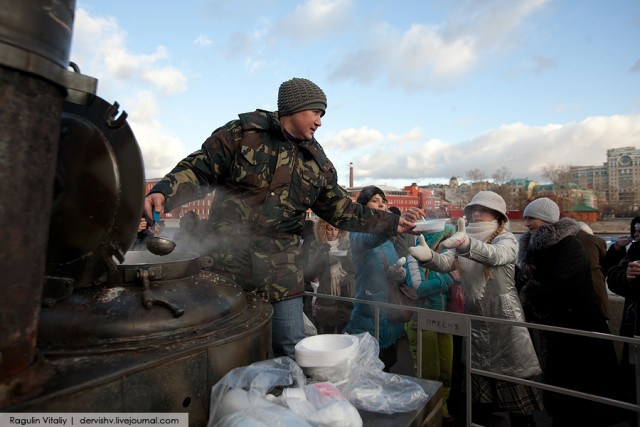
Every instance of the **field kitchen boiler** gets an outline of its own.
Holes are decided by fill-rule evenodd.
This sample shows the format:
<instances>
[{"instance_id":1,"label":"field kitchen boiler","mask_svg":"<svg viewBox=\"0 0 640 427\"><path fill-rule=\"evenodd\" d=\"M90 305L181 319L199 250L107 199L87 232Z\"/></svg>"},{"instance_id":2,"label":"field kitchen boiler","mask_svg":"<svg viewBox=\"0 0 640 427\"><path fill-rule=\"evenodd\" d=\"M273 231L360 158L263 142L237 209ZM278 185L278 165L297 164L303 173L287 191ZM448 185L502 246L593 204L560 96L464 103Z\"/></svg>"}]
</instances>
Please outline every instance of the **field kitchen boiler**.
<instances>
[{"instance_id":1,"label":"field kitchen boiler","mask_svg":"<svg viewBox=\"0 0 640 427\"><path fill-rule=\"evenodd\" d=\"M3 222L3 248L0 254L0 412L188 412L190 426L207 425L210 388L231 369L268 358L271 338L271 305L246 293L228 279L204 270L212 260L194 253L177 251L162 257L146 251L128 251L134 239L142 210L144 193L144 168L139 146L121 108L96 96L97 80L81 74L77 66L68 62L75 8L75 0L0 0L0 118L0 179L4 186L0 196L0 212Z\"/></svg>"}]
</instances>

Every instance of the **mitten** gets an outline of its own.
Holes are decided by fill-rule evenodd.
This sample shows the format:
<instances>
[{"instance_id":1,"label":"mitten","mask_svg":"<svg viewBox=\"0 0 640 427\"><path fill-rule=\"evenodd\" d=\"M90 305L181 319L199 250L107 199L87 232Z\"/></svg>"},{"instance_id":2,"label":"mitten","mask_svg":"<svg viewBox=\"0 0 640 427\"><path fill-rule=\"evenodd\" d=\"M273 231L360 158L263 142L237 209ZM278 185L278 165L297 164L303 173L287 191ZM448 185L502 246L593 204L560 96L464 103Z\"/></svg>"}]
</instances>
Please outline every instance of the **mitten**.
<instances>
[{"instance_id":1,"label":"mitten","mask_svg":"<svg viewBox=\"0 0 640 427\"><path fill-rule=\"evenodd\" d=\"M409 251L412 256L418 260L422 262L427 262L432 260L433 256L433 252L426 243L423 235L418 235L418 245L413 247L409 247Z\"/></svg>"},{"instance_id":2,"label":"mitten","mask_svg":"<svg viewBox=\"0 0 640 427\"><path fill-rule=\"evenodd\" d=\"M451 237L447 239L440 243L440 247L444 249L448 249L455 248L457 252L465 253L469 251L470 245L470 239L466 233L465 228L465 222L463 218L458 218L458 231Z\"/></svg>"},{"instance_id":3,"label":"mitten","mask_svg":"<svg viewBox=\"0 0 640 427\"><path fill-rule=\"evenodd\" d=\"M401 257L391 266L388 269L387 275L389 279L397 283L405 281L406 277L406 271L404 265L406 261L405 257Z\"/></svg>"}]
</instances>

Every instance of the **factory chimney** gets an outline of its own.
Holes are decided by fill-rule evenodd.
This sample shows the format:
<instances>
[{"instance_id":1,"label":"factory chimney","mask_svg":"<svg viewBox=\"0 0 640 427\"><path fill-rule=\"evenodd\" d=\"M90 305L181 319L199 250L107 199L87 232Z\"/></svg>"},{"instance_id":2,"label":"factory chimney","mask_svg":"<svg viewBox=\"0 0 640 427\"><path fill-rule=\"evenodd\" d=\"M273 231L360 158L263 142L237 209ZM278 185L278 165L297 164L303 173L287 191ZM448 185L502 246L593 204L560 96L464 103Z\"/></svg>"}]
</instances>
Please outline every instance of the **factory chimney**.
<instances>
[{"instance_id":1,"label":"factory chimney","mask_svg":"<svg viewBox=\"0 0 640 427\"><path fill-rule=\"evenodd\" d=\"M349 171L349 188L353 188L354 184L353 179L353 162L350 162Z\"/></svg>"}]
</instances>

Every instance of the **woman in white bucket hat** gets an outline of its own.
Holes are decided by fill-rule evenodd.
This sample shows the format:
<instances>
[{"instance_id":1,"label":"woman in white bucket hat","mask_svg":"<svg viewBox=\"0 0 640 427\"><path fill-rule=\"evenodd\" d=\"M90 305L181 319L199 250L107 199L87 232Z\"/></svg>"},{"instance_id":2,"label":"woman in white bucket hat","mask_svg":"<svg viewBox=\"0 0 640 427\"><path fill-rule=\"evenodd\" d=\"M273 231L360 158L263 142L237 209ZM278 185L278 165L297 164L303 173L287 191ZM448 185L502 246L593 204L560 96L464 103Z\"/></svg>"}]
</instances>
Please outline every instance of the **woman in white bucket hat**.
<instances>
[{"instance_id":1,"label":"woman in white bucket hat","mask_svg":"<svg viewBox=\"0 0 640 427\"><path fill-rule=\"evenodd\" d=\"M450 238L441 243L441 247L450 249L441 253L434 253L425 243L424 238L419 237L419 245L410 249L411 255L422 262L426 268L441 272L448 272L459 268L465 293L465 313L470 314L519 321L525 321L515 284L515 265L518 246L516 238L509 230L509 220L506 214L506 203L500 195L491 191L481 191L476 194L465 208L465 215L469 222L465 229L465 219L458 220L458 231ZM541 369L527 328L491 323L472 321L472 367L525 379L531 379L541 374ZM537 391L533 388L516 383L472 375L473 388L472 399L474 404L473 421L484 425L489 425L489 417L492 409L508 411L512 426L535 426L532 411L542 409L541 400Z\"/></svg>"}]
</instances>

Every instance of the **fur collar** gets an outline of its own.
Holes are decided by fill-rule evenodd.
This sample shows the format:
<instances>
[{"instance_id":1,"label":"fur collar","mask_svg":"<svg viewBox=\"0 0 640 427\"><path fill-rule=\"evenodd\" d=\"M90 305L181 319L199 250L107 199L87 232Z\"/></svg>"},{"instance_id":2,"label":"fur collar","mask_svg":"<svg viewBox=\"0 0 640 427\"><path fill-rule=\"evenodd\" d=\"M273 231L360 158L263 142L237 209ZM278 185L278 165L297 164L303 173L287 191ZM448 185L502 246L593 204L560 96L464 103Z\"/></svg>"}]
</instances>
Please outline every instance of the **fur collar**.
<instances>
[{"instance_id":1,"label":"fur collar","mask_svg":"<svg viewBox=\"0 0 640 427\"><path fill-rule=\"evenodd\" d=\"M518 256L518 264L522 266L528 255L546 249L555 245L568 236L575 236L580 230L580 226L574 219L568 218L563 218L553 224L545 224L539 227L534 236L528 231L522 235L519 242L520 250Z\"/></svg>"}]
</instances>

